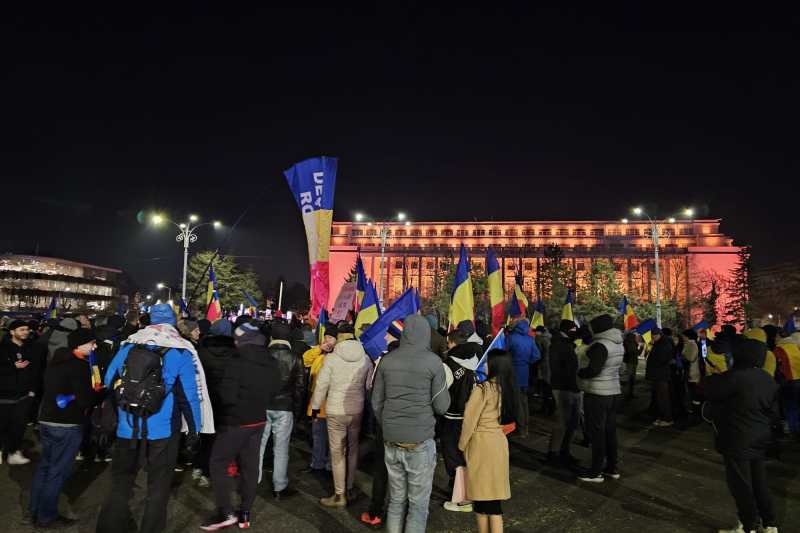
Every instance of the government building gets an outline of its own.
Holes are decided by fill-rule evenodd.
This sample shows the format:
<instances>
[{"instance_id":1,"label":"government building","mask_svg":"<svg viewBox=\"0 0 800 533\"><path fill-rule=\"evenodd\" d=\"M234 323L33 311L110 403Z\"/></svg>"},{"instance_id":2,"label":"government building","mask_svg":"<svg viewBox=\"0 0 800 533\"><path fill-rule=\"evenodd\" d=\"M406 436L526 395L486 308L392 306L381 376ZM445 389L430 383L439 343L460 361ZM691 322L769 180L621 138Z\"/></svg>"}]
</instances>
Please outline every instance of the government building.
<instances>
[{"instance_id":1,"label":"government building","mask_svg":"<svg viewBox=\"0 0 800 533\"><path fill-rule=\"evenodd\" d=\"M493 247L500 263L506 294L513 290L515 276L521 275L524 290L532 302L543 289L540 277L545 248L557 244L563 252L564 260L573 273L573 286L581 287L593 261L606 260L613 264L621 289L636 301L655 301L656 283L660 285L662 299L677 301L690 314L695 314L691 304L695 297L705 293L714 280L722 288L737 264L740 247L732 245L732 238L720 232L721 219L692 219L659 224L660 279L656 281L653 240L650 223L638 221L576 221L389 222L385 224L361 222L334 222L332 227L330 264L331 306L352 269L358 254L362 257L367 275L379 286L382 229L386 234L383 275L384 297L386 306L408 287L418 287L423 297L431 295L451 264L457 260L461 243L465 244L472 264L484 267L487 246ZM720 311L725 307L724 293L719 300Z\"/></svg>"}]
</instances>

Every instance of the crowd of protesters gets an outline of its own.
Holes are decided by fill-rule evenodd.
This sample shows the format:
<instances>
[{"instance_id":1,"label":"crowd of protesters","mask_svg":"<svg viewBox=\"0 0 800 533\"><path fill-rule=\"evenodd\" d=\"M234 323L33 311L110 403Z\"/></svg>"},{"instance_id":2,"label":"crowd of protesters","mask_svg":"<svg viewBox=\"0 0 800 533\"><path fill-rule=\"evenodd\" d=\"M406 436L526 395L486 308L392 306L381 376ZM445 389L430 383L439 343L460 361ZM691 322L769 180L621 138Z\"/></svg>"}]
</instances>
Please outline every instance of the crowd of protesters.
<instances>
[{"instance_id":1,"label":"crowd of protesters","mask_svg":"<svg viewBox=\"0 0 800 533\"><path fill-rule=\"evenodd\" d=\"M211 322L177 317L169 305L158 304L144 314L93 318L83 315L40 323L15 320L6 323L0 347L0 460L14 467L32 461L21 449L27 425L34 424L41 446L26 519L38 527L53 528L76 523L58 512L58 495L76 460L110 462L112 486L97 518L97 532L115 532L126 525L147 533L165 530L172 474L190 462L193 483L212 489L216 510L199 526L207 532L233 526L249 528L258 485L269 483L276 501L296 496L288 469L291 439L300 428L310 437L311 451L308 467L296 475L332 477L333 492L318 502L323 507L346 507L357 498L354 487L361 445L369 434L384 460L375 461L370 503L360 520L393 532L425 532L438 451L449 479L447 511L475 513L479 532L503 530L503 501L511 498L508 438L527 438L532 399L539 399L543 415L555 417L547 459L585 484L620 480L616 418L621 406L633 400L638 366L643 359L652 395L649 412L658 430L701 417L712 424L741 522L729 532L777 531L776 517L766 482L765 459L778 454L780 439L800 435L799 395L800 335L769 326L738 331L726 325L713 337L709 331L653 329L649 343L634 331L622 332L609 314L595 317L584 327L563 319L555 329L532 329L524 318L505 327L507 350L487 349L492 339L481 322L464 321L445 332L433 314L407 316L400 336L377 361L367 356L350 321L329 324L318 334L299 319L262 321L245 316ZM139 518L129 510L138 471L147 471L145 506ZM582 466L571 451L577 437L592 450L590 463ZM271 442L272 480L262 475Z\"/></svg>"}]
</instances>

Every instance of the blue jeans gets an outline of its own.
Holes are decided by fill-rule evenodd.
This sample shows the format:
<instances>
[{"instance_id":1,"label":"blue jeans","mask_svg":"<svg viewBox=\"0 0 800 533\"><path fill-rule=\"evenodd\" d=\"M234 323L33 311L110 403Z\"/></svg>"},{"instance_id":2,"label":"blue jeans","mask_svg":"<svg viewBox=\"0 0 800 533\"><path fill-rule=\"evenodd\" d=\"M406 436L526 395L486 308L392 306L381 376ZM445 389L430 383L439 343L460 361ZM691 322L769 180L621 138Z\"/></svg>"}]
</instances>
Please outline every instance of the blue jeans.
<instances>
[{"instance_id":1,"label":"blue jeans","mask_svg":"<svg viewBox=\"0 0 800 533\"><path fill-rule=\"evenodd\" d=\"M426 529L432 485L436 464L436 446L433 439L428 439L412 450L403 449L392 444L385 443L385 461L388 472L389 502L386 519L387 533L424 533ZM408 505L408 511L406 515L406 505Z\"/></svg>"},{"instance_id":2,"label":"blue jeans","mask_svg":"<svg viewBox=\"0 0 800 533\"><path fill-rule=\"evenodd\" d=\"M273 491L283 491L288 485L288 474L289 446L294 420L292 411L280 411L266 410L267 419L261 440L258 483L260 484L262 477L264 456L270 433L274 436L273 443Z\"/></svg>"},{"instance_id":3,"label":"blue jeans","mask_svg":"<svg viewBox=\"0 0 800 533\"><path fill-rule=\"evenodd\" d=\"M71 473L71 469L83 438L83 430L82 426L68 427L62 427L40 424L40 438L42 446L42 455L32 483L31 493L30 510L33 520L40 524L47 524L58 518L58 497L64 482Z\"/></svg>"},{"instance_id":4,"label":"blue jeans","mask_svg":"<svg viewBox=\"0 0 800 533\"><path fill-rule=\"evenodd\" d=\"M312 432L312 458L310 467L316 469L324 469L330 471L332 469L330 456L328 436L327 421L325 418L317 418L312 420L311 424Z\"/></svg>"}]
</instances>

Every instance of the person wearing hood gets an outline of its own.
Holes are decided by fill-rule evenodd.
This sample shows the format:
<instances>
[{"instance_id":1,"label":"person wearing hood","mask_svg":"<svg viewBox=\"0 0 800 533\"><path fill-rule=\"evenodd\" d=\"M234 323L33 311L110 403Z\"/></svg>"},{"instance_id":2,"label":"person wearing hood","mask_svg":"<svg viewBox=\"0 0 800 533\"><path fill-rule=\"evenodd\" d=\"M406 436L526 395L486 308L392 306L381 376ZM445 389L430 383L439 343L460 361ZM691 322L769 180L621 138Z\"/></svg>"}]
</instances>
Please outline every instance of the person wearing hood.
<instances>
[{"instance_id":1,"label":"person wearing hood","mask_svg":"<svg viewBox=\"0 0 800 533\"><path fill-rule=\"evenodd\" d=\"M778 339L775 349L775 354L778 366L777 374L782 382L781 391L781 397L788 427L790 433L796 436L800 435L800 332L795 332L787 337Z\"/></svg>"},{"instance_id":2,"label":"person wearing hood","mask_svg":"<svg viewBox=\"0 0 800 533\"><path fill-rule=\"evenodd\" d=\"M613 327L613 318L607 314L601 314L590 321L593 341L587 351L588 365L578 371L581 387L584 393L584 406L585 420L592 448L592 463L589 471L579 476L580 480L588 482L603 482L605 478L619 479L620 475L617 469L618 452L617 447L616 416L621 390L619 377L624 355L623 340L620 330Z\"/></svg>"},{"instance_id":3,"label":"person wearing hood","mask_svg":"<svg viewBox=\"0 0 800 533\"><path fill-rule=\"evenodd\" d=\"M670 380L671 366L674 362L674 346L670 329L661 330L657 328L651 332L653 343L653 347L647 359L645 377L652 383L654 403L657 407L658 415L652 426L657 427L669 427L674 425L673 414L673 407L670 388Z\"/></svg>"},{"instance_id":4,"label":"person wearing hood","mask_svg":"<svg viewBox=\"0 0 800 533\"><path fill-rule=\"evenodd\" d=\"M471 321L464 321L448 335L448 350L444 365L447 383L451 383L448 390L451 399L450 404L441 422L440 441L446 471L449 477L449 487L452 498L444 503L444 508L449 511L472 512L472 503L459 497L465 493L466 475L465 471L466 463L463 453L458 446L463 424L465 406L477 381L476 371L482 352L480 345L468 341L472 326Z\"/></svg>"},{"instance_id":5,"label":"person wearing hood","mask_svg":"<svg viewBox=\"0 0 800 533\"><path fill-rule=\"evenodd\" d=\"M554 428L550 438L548 456L550 460L555 459L557 452L560 462L565 466L570 467L576 464L577 460L571 453L571 446L574 435L580 424L582 395L577 383L578 363L574 341L577 335L577 326L573 321L564 319L560 322L558 330L553 330L549 354L550 360L551 380L558 419L558 423Z\"/></svg>"},{"instance_id":6,"label":"person wearing hood","mask_svg":"<svg viewBox=\"0 0 800 533\"><path fill-rule=\"evenodd\" d=\"M319 372L323 365L325 357L333 351L337 342L338 331L335 325L327 325L321 343L303 354L303 366L308 369L308 400L307 416L312 417L312 410L311 399L314 393ZM311 419L312 449L311 463L303 472L308 473L321 473L325 471L331 471L331 464L328 443L328 436L326 414L324 405L322 405L318 414Z\"/></svg>"},{"instance_id":7,"label":"person wearing hood","mask_svg":"<svg viewBox=\"0 0 800 533\"><path fill-rule=\"evenodd\" d=\"M266 345L266 340L257 327L245 321L233 332L237 354L227 362L217 395L220 400L216 411L219 424L210 459L211 477L217 511L200 528L207 531L215 531L238 523L240 528L250 528L250 512L255 499L260 470L259 452L262 435L266 424L267 405L278 391L280 387L278 361L269 355ZM242 500L238 512L234 512L230 497L237 483L228 466L232 463L238 464L238 489Z\"/></svg>"},{"instance_id":8,"label":"person wearing hood","mask_svg":"<svg viewBox=\"0 0 800 533\"><path fill-rule=\"evenodd\" d=\"M28 341L29 326L21 320L13 320L8 326L8 333L0 342L0 465L5 452L7 464L12 465L23 465L31 461L22 454L21 447L24 433L36 397L40 394L42 381L42 358L40 346Z\"/></svg>"},{"instance_id":9,"label":"person wearing hood","mask_svg":"<svg viewBox=\"0 0 800 533\"><path fill-rule=\"evenodd\" d=\"M519 436L527 438L529 429L529 406L528 391L530 367L540 360L541 356L535 341L529 334L530 328L527 319L522 319L517 322L511 330L508 340L519 391L520 404L518 422Z\"/></svg>"},{"instance_id":10,"label":"person wearing hood","mask_svg":"<svg viewBox=\"0 0 800 533\"><path fill-rule=\"evenodd\" d=\"M88 422L90 409L101 399L100 392L93 389L91 381L91 371L88 361L89 354L96 348L96 339L91 329L79 328L69 334L67 346L56 351L46 372L42 403L39 418L39 430L42 447L41 458L32 482L29 510L32 523L37 527L48 528L73 524L77 521L60 516L58 512L58 497L64 482L70 474L72 466L83 439L83 428Z\"/></svg>"},{"instance_id":11,"label":"person wearing hood","mask_svg":"<svg viewBox=\"0 0 800 533\"><path fill-rule=\"evenodd\" d=\"M56 350L60 348L64 348L68 347L68 337L69 333L79 328L79 323L73 318L64 318L54 327L52 332L49 337L48 344L48 361L51 360Z\"/></svg>"},{"instance_id":12,"label":"person wearing hood","mask_svg":"<svg viewBox=\"0 0 800 533\"><path fill-rule=\"evenodd\" d=\"M436 446L434 440L435 417L446 412L450 403L444 368L439 357L430 350L430 326L421 315L409 315L405 320L399 347L381 362L376 371L371 401L377 421L383 428L385 459L389 476L389 503L386 522L388 532L425 532L429 510L429 503L436 462Z\"/></svg>"},{"instance_id":13,"label":"person wearing hood","mask_svg":"<svg viewBox=\"0 0 800 533\"><path fill-rule=\"evenodd\" d=\"M766 357L767 347L765 343L752 339L744 339L733 346L733 368L724 374L709 376L705 382L705 393L713 414L712 418L716 434L716 448L723 456L728 487L736 503L740 524L735 528L720 531L720 533L744 533L755 532L759 527L759 517L765 532L777 533L777 518L768 487L765 465L765 452L772 438L771 427L773 420L777 418L777 401L778 386L770 376L756 365Z\"/></svg>"},{"instance_id":14,"label":"person wearing hood","mask_svg":"<svg viewBox=\"0 0 800 533\"><path fill-rule=\"evenodd\" d=\"M437 317L432 313L424 314L424 317L430 325L431 329L431 351L444 360L446 357L446 353L448 349L448 342L437 330Z\"/></svg>"},{"instance_id":15,"label":"person wearing hood","mask_svg":"<svg viewBox=\"0 0 800 533\"><path fill-rule=\"evenodd\" d=\"M326 507L345 507L351 497L358 460L359 435L366 391L366 380L372 365L360 342L353 340L345 340L337 343L333 353L326 357L318 376L314 394L311 399L312 417L319 413L322 403L326 405L329 443L335 491L333 495L320 500L320 504Z\"/></svg>"}]
</instances>

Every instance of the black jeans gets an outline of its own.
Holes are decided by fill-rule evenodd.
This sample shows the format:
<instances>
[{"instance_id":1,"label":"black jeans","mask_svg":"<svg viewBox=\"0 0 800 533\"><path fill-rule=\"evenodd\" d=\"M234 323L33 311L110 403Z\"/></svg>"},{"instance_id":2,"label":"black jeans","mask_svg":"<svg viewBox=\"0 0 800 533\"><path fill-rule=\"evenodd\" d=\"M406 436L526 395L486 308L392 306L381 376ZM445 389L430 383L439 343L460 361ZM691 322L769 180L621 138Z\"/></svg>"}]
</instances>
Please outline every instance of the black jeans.
<instances>
[{"instance_id":1,"label":"black jeans","mask_svg":"<svg viewBox=\"0 0 800 533\"><path fill-rule=\"evenodd\" d=\"M463 424L463 420L455 420L443 418L441 425L441 431L440 442L446 471L450 479L451 483L455 480L456 468L460 466L466 466L464 455L458 447L458 443L460 438Z\"/></svg>"},{"instance_id":2,"label":"black jeans","mask_svg":"<svg viewBox=\"0 0 800 533\"><path fill-rule=\"evenodd\" d=\"M657 406L658 406L659 418L664 421L669 422L673 421L673 414L671 394L671 386L669 381L654 381L653 385L655 393Z\"/></svg>"},{"instance_id":3,"label":"black jeans","mask_svg":"<svg viewBox=\"0 0 800 533\"><path fill-rule=\"evenodd\" d=\"M384 458L384 444L381 424L375 423L375 454L373 472L373 479L371 499L369 510L370 517L384 517L386 508L386 502L388 482L388 472Z\"/></svg>"},{"instance_id":4,"label":"black jeans","mask_svg":"<svg viewBox=\"0 0 800 533\"><path fill-rule=\"evenodd\" d=\"M735 501L739 518L743 525L745 531L757 529L759 515L764 527L778 526L772 500L768 489L766 476L765 463L763 459L743 459L730 456L724 456L726 471L727 484Z\"/></svg>"},{"instance_id":5,"label":"black jeans","mask_svg":"<svg viewBox=\"0 0 800 533\"><path fill-rule=\"evenodd\" d=\"M528 387L520 387L519 392L519 414L517 424L517 428L521 434L527 434L529 427L529 408Z\"/></svg>"},{"instance_id":6,"label":"black jeans","mask_svg":"<svg viewBox=\"0 0 800 533\"><path fill-rule=\"evenodd\" d=\"M607 471L612 471L616 469L618 457L616 426L616 414L620 396L601 396L593 394L584 393L584 408L586 429L588 433L592 448L592 462L590 473L596 476L602 473L604 465Z\"/></svg>"},{"instance_id":7,"label":"black jeans","mask_svg":"<svg viewBox=\"0 0 800 533\"><path fill-rule=\"evenodd\" d=\"M143 440L136 441L132 448L130 439L117 438L112 455L112 488L98 518L96 533L118 533L125 531L132 518L129 504L132 499L133 486L138 472L143 467L147 473L147 493L143 515L139 531L143 533L155 533L163 531L166 527L167 507L180 440L180 434L176 433L169 438L149 441Z\"/></svg>"},{"instance_id":8,"label":"black jeans","mask_svg":"<svg viewBox=\"0 0 800 533\"><path fill-rule=\"evenodd\" d=\"M0 404L0 452L4 452L8 455L21 450L22 442L32 403L32 398L28 397L20 400L14 403Z\"/></svg>"},{"instance_id":9,"label":"black jeans","mask_svg":"<svg viewBox=\"0 0 800 533\"><path fill-rule=\"evenodd\" d=\"M226 514L232 514L231 494L235 487L234 473L229 468L232 462L238 465L239 488L242 510L250 510L255 499L260 467L260 449L264 426L250 427L224 427L219 427L215 437L209 464L216 505L220 509Z\"/></svg>"}]
</instances>

